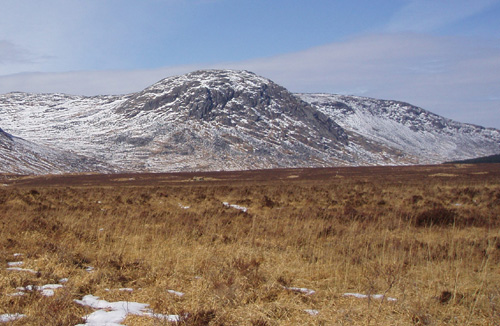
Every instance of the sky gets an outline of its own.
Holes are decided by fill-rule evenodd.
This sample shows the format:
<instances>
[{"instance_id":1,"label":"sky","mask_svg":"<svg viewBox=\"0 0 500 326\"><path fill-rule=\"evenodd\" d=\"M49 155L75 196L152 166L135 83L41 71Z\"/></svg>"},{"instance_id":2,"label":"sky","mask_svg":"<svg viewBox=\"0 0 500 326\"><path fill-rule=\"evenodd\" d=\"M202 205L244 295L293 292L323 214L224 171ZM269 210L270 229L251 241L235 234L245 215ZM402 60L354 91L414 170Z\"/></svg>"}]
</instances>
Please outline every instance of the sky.
<instances>
[{"instance_id":1,"label":"sky","mask_svg":"<svg viewBox=\"0 0 500 326\"><path fill-rule=\"evenodd\" d=\"M140 0L2 0L0 7L0 93L19 91L43 93L54 92L84 95L123 94L139 91L163 78L200 69L245 69L266 77L294 92L317 92L352 95L404 101L454 120L500 129L500 0L379 0Z\"/></svg>"}]
</instances>

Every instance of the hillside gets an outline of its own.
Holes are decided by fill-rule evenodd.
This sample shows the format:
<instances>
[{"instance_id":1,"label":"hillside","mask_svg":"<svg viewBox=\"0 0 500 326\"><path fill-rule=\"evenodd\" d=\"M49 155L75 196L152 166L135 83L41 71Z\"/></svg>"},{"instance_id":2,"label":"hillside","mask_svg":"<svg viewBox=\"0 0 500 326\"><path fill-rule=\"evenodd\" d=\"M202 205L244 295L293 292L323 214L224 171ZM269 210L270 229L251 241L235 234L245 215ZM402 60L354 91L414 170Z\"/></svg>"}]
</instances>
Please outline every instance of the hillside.
<instances>
[{"instance_id":1,"label":"hillside","mask_svg":"<svg viewBox=\"0 0 500 326\"><path fill-rule=\"evenodd\" d=\"M31 174L53 174L97 171L106 172L111 172L114 170L107 164L103 163L91 158L88 158L69 152L57 150L44 146L38 145L20 138L11 135L0 129L0 173Z\"/></svg>"},{"instance_id":2,"label":"hillside","mask_svg":"<svg viewBox=\"0 0 500 326\"><path fill-rule=\"evenodd\" d=\"M331 118L346 130L347 130L405 153L419 158L419 164L440 163L446 161L485 155L500 152L500 131L495 129L457 122L404 102L349 96L325 94L298 94L301 99L316 106L323 113Z\"/></svg>"}]
</instances>

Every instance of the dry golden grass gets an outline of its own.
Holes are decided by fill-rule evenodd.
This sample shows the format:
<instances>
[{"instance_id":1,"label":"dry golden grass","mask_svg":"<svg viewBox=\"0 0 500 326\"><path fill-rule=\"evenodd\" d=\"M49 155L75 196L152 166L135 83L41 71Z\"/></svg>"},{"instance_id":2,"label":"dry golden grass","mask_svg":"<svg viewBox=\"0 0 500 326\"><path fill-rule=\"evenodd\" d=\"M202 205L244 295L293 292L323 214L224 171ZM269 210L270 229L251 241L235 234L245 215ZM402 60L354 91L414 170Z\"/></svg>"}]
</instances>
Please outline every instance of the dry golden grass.
<instances>
[{"instance_id":1,"label":"dry golden grass","mask_svg":"<svg viewBox=\"0 0 500 326\"><path fill-rule=\"evenodd\" d=\"M77 185L11 184L0 189L0 313L22 313L27 316L10 324L15 325L74 325L83 322L82 317L94 311L73 301L90 293L108 301L132 301L150 304L155 313L178 314L186 317L179 325L500 325L500 175L496 167L484 172L480 167L431 167L393 170L401 177L389 177L357 172L349 178L349 170L322 172L318 178L306 177L311 171L294 170L278 178L236 177L230 180L214 175L195 180L182 175L176 182L151 181L149 185L113 185L88 181L86 186ZM70 280L51 297L44 297L37 290L22 296L11 296L17 287L58 283L62 277ZM171 323L147 317L129 316L124 325L166 325ZM34 269L38 274L6 270L7 262L24 261L22 268ZM385 294L385 300L345 297L343 293ZM312 289L316 293L309 295L288 289L292 287ZM247 212L225 206L224 202L249 208ZM184 297L177 296L166 290L183 291ZM125 181L140 177L113 177ZM311 315L306 310L318 310L318 315ZM133 288L132 293L119 288ZM86 270L90 266L94 267L93 273Z\"/></svg>"}]
</instances>

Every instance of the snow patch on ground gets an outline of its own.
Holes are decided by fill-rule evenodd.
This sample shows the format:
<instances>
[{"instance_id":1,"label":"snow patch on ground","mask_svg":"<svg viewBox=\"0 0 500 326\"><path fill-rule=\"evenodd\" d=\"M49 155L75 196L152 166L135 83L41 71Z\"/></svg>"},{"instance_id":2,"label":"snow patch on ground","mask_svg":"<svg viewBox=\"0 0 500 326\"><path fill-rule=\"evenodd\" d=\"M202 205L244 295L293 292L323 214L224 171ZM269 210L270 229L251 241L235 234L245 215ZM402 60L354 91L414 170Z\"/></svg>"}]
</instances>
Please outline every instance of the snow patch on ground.
<instances>
[{"instance_id":1,"label":"snow patch on ground","mask_svg":"<svg viewBox=\"0 0 500 326\"><path fill-rule=\"evenodd\" d=\"M91 295L86 295L80 300L75 300L76 303L96 309L96 311L84 317L86 323L77 325L78 326L88 325L95 326L100 326L105 325L114 326L118 325L126 319L127 315L133 315L150 317L159 319L170 322L179 322L183 319L178 315L172 315L156 314L150 309L148 304L124 301L110 302L103 300L99 300L99 297Z\"/></svg>"},{"instance_id":2,"label":"snow patch on ground","mask_svg":"<svg viewBox=\"0 0 500 326\"><path fill-rule=\"evenodd\" d=\"M11 322L19 319L25 317L25 315L24 314L20 314L16 313L17 314L4 314L0 315L0 322L3 323Z\"/></svg>"},{"instance_id":3,"label":"snow patch on ground","mask_svg":"<svg viewBox=\"0 0 500 326\"><path fill-rule=\"evenodd\" d=\"M180 203L178 204L180 208L184 209L188 209L191 207L189 206L185 206Z\"/></svg>"},{"instance_id":4,"label":"snow patch on ground","mask_svg":"<svg viewBox=\"0 0 500 326\"><path fill-rule=\"evenodd\" d=\"M31 269L25 269L18 266L22 266L24 263L23 261L17 261L15 262L7 262L7 265L10 266L6 268L6 270L11 271L28 272L33 274L37 274L38 272ZM23 254L14 254L14 257L18 257L22 255Z\"/></svg>"},{"instance_id":5,"label":"snow patch on ground","mask_svg":"<svg viewBox=\"0 0 500 326\"><path fill-rule=\"evenodd\" d=\"M46 285L40 286L28 285L24 287L19 287L15 289L19 292L17 292L9 296L22 296L27 292L39 291L43 296L48 296L46 297L52 296L55 294L54 290L64 287L60 284L48 284Z\"/></svg>"},{"instance_id":6,"label":"snow patch on ground","mask_svg":"<svg viewBox=\"0 0 500 326\"><path fill-rule=\"evenodd\" d=\"M180 297L184 296L184 293L172 290L167 290L167 292L175 295Z\"/></svg>"},{"instance_id":7,"label":"snow patch on ground","mask_svg":"<svg viewBox=\"0 0 500 326\"><path fill-rule=\"evenodd\" d=\"M316 293L316 291L309 289L305 288L293 287L285 287L283 286L284 289L294 292L297 292L302 293L306 295L312 295Z\"/></svg>"},{"instance_id":8,"label":"snow patch on ground","mask_svg":"<svg viewBox=\"0 0 500 326\"><path fill-rule=\"evenodd\" d=\"M367 298L373 299L377 299L381 300L385 298L385 300L390 301L397 301L397 299L396 298L388 297L382 294L368 295L357 293L344 293L343 296L348 297L353 297L363 299L369 299Z\"/></svg>"},{"instance_id":9,"label":"snow patch on ground","mask_svg":"<svg viewBox=\"0 0 500 326\"><path fill-rule=\"evenodd\" d=\"M11 271L30 272L29 273L35 274L39 273L37 271L30 269L26 269L18 267L8 267L10 268L6 268L6 270Z\"/></svg>"},{"instance_id":10,"label":"snow patch on ground","mask_svg":"<svg viewBox=\"0 0 500 326\"><path fill-rule=\"evenodd\" d=\"M247 208L242 206L231 204L230 204L227 202L223 202L223 204L225 207L232 208L239 210L240 210L246 213L248 210Z\"/></svg>"}]
</instances>

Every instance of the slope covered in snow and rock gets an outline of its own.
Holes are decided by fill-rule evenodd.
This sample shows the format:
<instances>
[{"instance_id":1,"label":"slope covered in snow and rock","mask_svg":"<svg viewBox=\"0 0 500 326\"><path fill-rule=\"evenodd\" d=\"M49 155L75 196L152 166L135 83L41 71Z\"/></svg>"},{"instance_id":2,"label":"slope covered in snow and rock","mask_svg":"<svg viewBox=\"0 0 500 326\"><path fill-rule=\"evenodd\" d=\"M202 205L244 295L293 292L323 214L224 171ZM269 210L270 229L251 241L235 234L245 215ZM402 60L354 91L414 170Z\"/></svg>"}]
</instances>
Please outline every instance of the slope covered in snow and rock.
<instances>
[{"instance_id":1,"label":"slope covered in snow and rock","mask_svg":"<svg viewBox=\"0 0 500 326\"><path fill-rule=\"evenodd\" d=\"M99 96L89 97L60 94L40 94L12 93L0 95L0 126L10 133L32 142L67 152L76 153L113 166L122 171L155 172L190 170L230 170L287 167L305 167L353 165L438 163L447 160L500 153L500 131L455 122L403 103L345 96L318 94L293 94L270 80L246 71L220 70L207 70L166 78L138 93L119 96ZM87 170L88 164L70 168ZM13 172L12 168L2 168L2 172ZM33 173L45 173L34 168Z\"/></svg>"},{"instance_id":2,"label":"slope covered in snow and rock","mask_svg":"<svg viewBox=\"0 0 500 326\"><path fill-rule=\"evenodd\" d=\"M33 174L49 174L64 173L87 172L98 171L109 172L114 171L110 166L88 158L68 152L53 149L45 146L41 146L9 134L0 129L0 173Z\"/></svg>"},{"instance_id":3,"label":"slope covered in snow and rock","mask_svg":"<svg viewBox=\"0 0 500 326\"><path fill-rule=\"evenodd\" d=\"M418 158L418 163L438 163L451 160L488 155L500 152L500 131L495 129L457 122L437 115L418 107L403 102L351 96L324 94L297 94L301 99L317 107L322 112L334 120L345 129L369 139L386 145Z\"/></svg>"}]
</instances>

